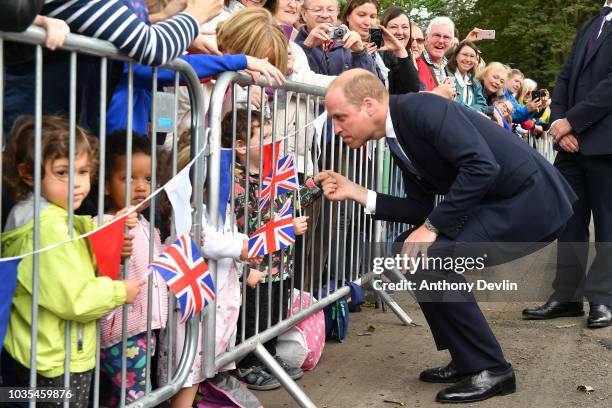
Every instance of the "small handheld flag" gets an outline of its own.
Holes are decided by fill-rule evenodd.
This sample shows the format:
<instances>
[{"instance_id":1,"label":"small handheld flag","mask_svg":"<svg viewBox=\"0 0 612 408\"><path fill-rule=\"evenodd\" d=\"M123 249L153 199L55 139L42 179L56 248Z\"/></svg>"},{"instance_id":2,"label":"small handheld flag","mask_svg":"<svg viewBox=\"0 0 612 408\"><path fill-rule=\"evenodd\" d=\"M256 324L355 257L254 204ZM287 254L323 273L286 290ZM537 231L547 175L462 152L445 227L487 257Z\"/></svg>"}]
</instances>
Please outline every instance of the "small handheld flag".
<instances>
[{"instance_id":1,"label":"small handheld flag","mask_svg":"<svg viewBox=\"0 0 612 408\"><path fill-rule=\"evenodd\" d=\"M177 298L182 314L181 323L186 321L204 309L215 297L215 287L207 265L202 257L196 243L186 234L181 236L159 256L151 263L151 267L159 272Z\"/></svg>"},{"instance_id":2,"label":"small handheld flag","mask_svg":"<svg viewBox=\"0 0 612 408\"><path fill-rule=\"evenodd\" d=\"M260 190L259 209L261 211L273 200L282 194L297 190L299 189L296 167L295 155L292 153L280 159L273 170L271 175L264 178L262 182L262 189Z\"/></svg>"},{"instance_id":3,"label":"small handheld flag","mask_svg":"<svg viewBox=\"0 0 612 408\"><path fill-rule=\"evenodd\" d=\"M276 216L265 225L256 231L249 237L248 246L248 256L253 257L260 256L280 250L292 244L295 240L295 234L293 226L293 221L291 199L287 201Z\"/></svg>"},{"instance_id":4,"label":"small handheld flag","mask_svg":"<svg viewBox=\"0 0 612 408\"><path fill-rule=\"evenodd\" d=\"M99 274L102 276L107 276L114 280L119 279L119 274L121 262L121 252L124 242L124 233L127 216L123 216L113 220L108 224L88 236L90 243L96 259Z\"/></svg>"}]
</instances>

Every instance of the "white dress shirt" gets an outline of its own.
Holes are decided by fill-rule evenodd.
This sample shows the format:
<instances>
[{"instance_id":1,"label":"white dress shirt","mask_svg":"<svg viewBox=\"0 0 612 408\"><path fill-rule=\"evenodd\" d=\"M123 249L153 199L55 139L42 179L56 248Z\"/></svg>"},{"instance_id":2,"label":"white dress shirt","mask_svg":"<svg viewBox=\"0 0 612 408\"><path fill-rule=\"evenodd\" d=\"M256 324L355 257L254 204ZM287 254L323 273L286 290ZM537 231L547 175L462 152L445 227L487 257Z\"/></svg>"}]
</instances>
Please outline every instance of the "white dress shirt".
<instances>
[{"instance_id":1,"label":"white dress shirt","mask_svg":"<svg viewBox=\"0 0 612 408\"><path fill-rule=\"evenodd\" d=\"M377 193L372 190L368 190L367 197L366 206L364 210L366 214L375 214L376 210L376 205ZM388 110L385 128L386 136L388 138L397 138L393 125L390 113ZM402 151L406 159L410 161L407 155Z\"/></svg>"}]
</instances>

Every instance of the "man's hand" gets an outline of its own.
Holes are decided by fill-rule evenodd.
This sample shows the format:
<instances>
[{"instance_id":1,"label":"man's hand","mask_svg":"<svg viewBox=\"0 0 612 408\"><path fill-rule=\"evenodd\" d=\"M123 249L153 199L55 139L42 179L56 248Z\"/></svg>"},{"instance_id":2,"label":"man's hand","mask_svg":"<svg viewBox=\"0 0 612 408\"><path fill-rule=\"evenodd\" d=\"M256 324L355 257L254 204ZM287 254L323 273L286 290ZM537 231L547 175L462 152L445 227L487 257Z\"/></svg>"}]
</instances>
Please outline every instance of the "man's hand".
<instances>
[{"instance_id":1,"label":"man's hand","mask_svg":"<svg viewBox=\"0 0 612 408\"><path fill-rule=\"evenodd\" d=\"M301 217L297 217L293 219L293 223L294 231L295 235L302 235L307 231L308 227L308 216L305 216Z\"/></svg>"},{"instance_id":2,"label":"man's hand","mask_svg":"<svg viewBox=\"0 0 612 408\"><path fill-rule=\"evenodd\" d=\"M443 82L439 84L436 88L431 91L438 95L450 100L454 100L457 94L456 88L456 84L454 78L446 78Z\"/></svg>"},{"instance_id":3,"label":"man's hand","mask_svg":"<svg viewBox=\"0 0 612 408\"><path fill-rule=\"evenodd\" d=\"M322 184L323 190L326 198L331 201L341 201L349 199L357 202L365 206L367 201L367 189L349 180L345 177L333 171L326 170L316 175L315 182Z\"/></svg>"},{"instance_id":4,"label":"man's hand","mask_svg":"<svg viewBox=\"0 0 612 408\"><path fill-rule=\"evenodd\" d=\"M330 31L333 26L328 23L322 23L312 29L304 41L304 45L309 48L319 47L326 41L331 41Z\"/></svg>"},{"instance_id":5,"label":"man's hand","mask_svg":"<svg viewBox=\"0 0 612 408\"><path fill-rule=\"evenodd\" d=\"M577 153L579 150L579 144L577 139L573 134L569 134L563 137L562 137L558 144L565 151L571 153Z\"/></svg>"},{"instance_id":6,"label":"man's hand","mask_svg":"<svg viewBox=\"0 0 612 408\"><path fill-rule=\"evenodd\" d=\"M427 249L434 243L437 238L437 234L431 231L422 225L411 233L405 240L402 250L402 254L412 258L418 257L419 253L422 253L425 258L427 257Z\"/></svg>"},{"instance_id":7,"label":"man's hand","mask_svg":"<svg viewBox=\"0 0 612 408\"><path fill-rule=\"evenodd\" d=\"M350 48L352 52L358 53L363 51L364 45L359 34L354 31L348 31L345 35L342 40L343 46L345 48Z\"/></svg>"},{"instance_id":8,"label":"man's hand","mask_svg":"<svg viewBox=\"0 0 612 408\"><path fill-rule=\"evenodd\" d=\"M567 135L573 132L572 126L566 118L555 120L551 125L548 133L554 138L553 141L555 143L559 143L562 138Z\"/></svg>"}]
</instances>

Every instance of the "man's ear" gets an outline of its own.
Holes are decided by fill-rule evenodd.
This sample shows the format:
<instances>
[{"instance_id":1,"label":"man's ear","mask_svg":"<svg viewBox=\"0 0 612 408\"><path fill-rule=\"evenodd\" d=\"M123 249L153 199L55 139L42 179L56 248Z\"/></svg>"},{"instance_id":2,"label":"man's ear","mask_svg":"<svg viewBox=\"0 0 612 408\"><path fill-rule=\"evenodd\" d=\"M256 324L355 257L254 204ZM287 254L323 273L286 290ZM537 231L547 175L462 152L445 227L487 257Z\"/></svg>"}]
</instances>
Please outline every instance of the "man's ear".
<instances>
[{"instance_id":1,"label":"man's ear","mask_svg":"<svg viewBox=\"0 0 612 408\"><path fill-rule=\"evenodd\" d=\"M362 109L364 109L367 115L371 117L372 116L376 113L376 109L377 107L374 99L370 97L367 97L363 99L362 105Z\"/></svg>"},{"instance_id":2,"label":"man's ear","mask_svg":"<svg viewBox=\"0 0 612 408\"><path fill-rule=\"evenodd\" d=\"M33 187L33 181L32 170L30 166L28 164L24 163L19 163L17 166L18 173L20 177L29 187Z\"/></svg>"}]
</instances>

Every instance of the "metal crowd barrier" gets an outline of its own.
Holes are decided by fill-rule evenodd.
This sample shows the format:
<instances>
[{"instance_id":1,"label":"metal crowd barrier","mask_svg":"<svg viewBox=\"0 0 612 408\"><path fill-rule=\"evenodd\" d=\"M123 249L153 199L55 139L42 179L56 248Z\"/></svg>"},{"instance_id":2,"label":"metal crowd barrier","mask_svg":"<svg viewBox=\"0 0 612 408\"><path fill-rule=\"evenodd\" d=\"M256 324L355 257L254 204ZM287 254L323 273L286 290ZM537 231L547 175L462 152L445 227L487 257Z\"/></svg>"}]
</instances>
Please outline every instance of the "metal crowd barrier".
<instances>
[{"instance_id":1,"label":"metal crowd barrier","mask_svg":"<svg viewBox=\"0 0 612 408\"><path fill-rule=\"evenodd\" d=\"M339 203L327 202L322 196L320 208L304 212L310 216L308 231L301 242L282 251L293 251L294 257L302 261L294 264L293 273L287 278L289 293L285 290L280 291L279 307L280 321L272 323L270 306L267 311L259 311L260 297L268 297L268 306L273 303L272 285L267 285L267 290L260 290L260 283L254 295L256 299L255 335L245 338L245 315L247 302L246 267L243 273L241 318L238 324L238 337L245 340L229 350L215 350L215 315L211 314L206 316L205 354L204 358L206 375L210 378L221 368L229 363L238 361L250 353L254 353L287 390L301 407L312 407L316 406L304 392L283 370L263 344L330 304L349 294L348 281L360 285L370 278L371 255L367 250L369 242L384 242L384 224L375 221L354 203L345 201ZM384 140L377 143L371 142L364 149L350 149L333 133L328 135L327 119L319 136L314 129L314 119L324 111L323 100L325 88L289 82L269 91L267 110L272 129L272 143L284 138L279 157L291 152L303 157L297 170L302 180L312 177L321 170L333 170L370 189L379 190L383 181ZM240 108L247 111L248 125L246 150L263 148L265 107L260 109L258 118L252 114L254 107L248 102L255 87L259 87L262 95L266 95L266 83L253 84L249 75L227 72L217 79L212 95L209 113L211 154L209 158L207 186L209 214L216 214L218 210L218 195L221 142L222 105L229 91L233 107L227 115L233 115L232 146L236 144L236 111ZM303 307L302 299L304 292L321 294L324 286L329 287L330 282L338 286L335 291L330 290L307 307ZM378 293L406 325L412 321L385 292ZM251 126L254 120L260 123L260 146L250 146ZM245 103L241 103L237 83L248 84ZM294 314L292 310L294 288L299 290L299 312ZM230 201L231 226L236 223L233 194ZM267 313L267 323L263 328L259 323L259 313ZM289 313L284 317L284 296L289 296ZM238 158L232 154L232 170ZM261 185L261 161L257 181ZM268 267L268 279L272 280L272 268ZM243 216L248 217L247 205L243 203L245 210ZM249 155L244 167L250 168ZM249 234L248 224L242 232ZM262 225L259 213L257 227ZM249 191L248 178L245 191Z\"/></svg>"},{"instance_id":2,"label":"metal crowd barrier","mask_svg":"<svg viewBox=\"0 0 612 408\"><path fill-rule=\"evenodd\" d=\"M75 142L75 125L78 121L77 112L77 55L83 54L99 58L100 69L99 76L100 85L99 104L99 129L89 129L99 138L100 150L98 174L101 181L98 185L97 219L101 224L104 214L104 194L105 150L107 142L106 128L108 69L110 61L126 62L129 68L127 122L126 189L126 207L131 203L131 158L133 134L132 127L133 121L134 61L121 54L110 43L79 35L70 34L61 49L69 53L70 79L65 91L69 96L69 106L66 113L70 124L70 143L69 152L74 152ZM178 80L188 88L193 114L191 120L191 154L205 149L204 118L204 102L199 80L189 64L178 59L163 66L174 71L174 117L157 117L158 92L158 68L154 68L150 87L152 94L151 144L152 148L151 191L155 191L159 178L157 172L157 133L160 125L168 126L168 119L174 123L171 154L172 158L171 172L174 176L177 172L177 158L178 134L176 113ZM0 118L4 121L3 115L5 84L5 72L8 62L3 57L7 41L15 42L24 46L32 44L35 48L35 95L32 95L35 105L35 130L34 225L34 251L40 249L40 236L45 233L40 229L41 187L41 124L43 112L43 71L45 67L44 49L45 31L37 27L31 27L23 33L0 32ZM179 362L175 370L170 366L168 383L152 390L152 364L151 347L147 347L146 362L147 375L145 396L133 402L130 406L154 406L172 397L181 387L190 372L196 353L199 326L197 317L188 322L182 356L173 356L174 340L170 333L169 362L176 358ZM194 212L193 232L196 237L200 235L203 206L203 182L194 182L194 191L192 197ZM120 323L123 329L120 406L125 406L126 394L126 349L127 307L123 305ZM100 333L98 324L96 362L90 404L97 408L100 404ZM75 159L73 154L70 158L70 173L68 221L69 231L73 235L74 215L74 171ZM30 361L30 387L37 387L37 342L33 340ZM34 254L33 271L33 305L38 305L38 286L40 273L39 256ZM70 382L70 321L66 331L66 349L64 385ZM194 181L204 181L205 156L201 155L195 163L192 175ZM152 279L148 279L148 294L147 341L150 345L152 310L151 303ZM152 198L149 211L150 225L149 236L153 236L158 202L157 198ZM38 306L32 307L32 323L31 338L36 339L38 335ZM170 295L167 327L172 328L174 324L174 299ZM129 263L126 259L120 277L125 278L128 273ZM3 151L7 135L3 134L0 126L0 143ZM149 246L149 262L153 256L153 245ZM30 400L29 407L36 407L36 401ZM70 403L66 398L63 404L67 408Z\"/></svg>"},{"instance_id":3,"label":"metal crowd barrier","mask_svg":"<svg viewBox=\"0 0 612 408\"><path fill-rule=\"evenodd\" d=\"M527 142L551 163L555 163L554 162L556 156L556 152L554 149L553 139L549 134L544 137L536 138L531 131L528 134Z\"/></svg>"},{"instance_id":4,"label":"metal crowd barrier","mask_svg":"<svg viewBox=\"0 0 612 408\"><path fill-rule=\"evenodd\" d=\"M249 118L248 131L250 136L253 119L263 123L269 117L272 129L272 142L284 137L280 155L296 152L301 182L324 170L336 171L367 188L399 196L404 195L401 173L389 155L384 140L372 142L362 149L349 149L333 132L328 133L327 119L319 135L315 129L315 119L324 112L324 88L291 82L271 87L262 82L255 84L247 74L229 72L221 74L215 82L208 113L209 136L204 133L204 96L199 80L189 65L180 59L163 66L175 72L172 93L160 96L158 92L157 68L153 69L151 102L152 190L157 186L157 139L160 120L157 107L160 97L173 100L171 141L171 175L177 174L179 131L177 113L179 81L188 88L191 107L191 155L206 151L196 162L192 176L194 191L192 197L194 210L193 234L197 237L201 235L204 191L206 186L208 221L219 230L218 217L221 170L221 127L227 95L232 96L228 114L235 119L238 108L245 109ZM406 225L376 221L354 202L328 202L323 198L301 213L310 216L308 232L282 253L294 257L293 271L283 285L278 303L280 319L273 322L271 306L264 311L259 310L260 299L267 297L269 306L273 303L272 285L256 287L255 335L246 337L247 265L243 271L241 316L237 328L240 343L227 350L216 350L216 301L212 302L203 313L205 324L202 361L206 377L211 378L224 366L254 353L303 408L316 406L306 394L287 374L263 345L303 320L349 294L348 281L362 286L371 279L371 243L390 242L406 229ZM68 85L71 152L74 146L77 117L77 53L100 58L100 127L93 130L100 139L99 179L104 181L106 133L107 76L109 60L128 63L127 145L130 153L132 140L134 77L133 63L109 43L71 34L62 49L70 53L70 80ZM152 357L150 347L147 348L146 365L146 394L129 405L135 407L155 406L169 399L179 391L189 374L197 353L200 324L200 315L188 323L182 355L174 357L174 300L171 296L167 325L170 329L169 383L152 389ZM4 41L35 45L36 83L35 101L36 139L36 155L35 168L40 170L43 73L44 66L43 47L45 31L34 26L23 33L0 33L0 95L4 95ZM41 175L37 169L34 187L34 250L39 249L41 192ZM120 405L125 406L126 388L127 309L122 307L122 372ZM100 345L99 332L93 388L93 407L100 406ZM378 295L407 326L412 320L385 291L377 291ZM252 115L254 108L248 101L257 87L267 102L257 118ZM550 160L555 156L549 139L528 141ZM102 223L104 212L104 183L98 183L97 218ZM36 342L33 342L30 364L30 386L36 387ZM65 382L70 380L70 326L66 338ZM34 255L33 304L37 305L39 262ZM147 341L151 336L151 299L152 283L149 279L148 292ZM150 207L150 236L153 236L158 202L154 197ZM131 153L126 161L127 183L126 207L130 202ZM33 307L31 339L38 337L38 309ZM231 187L230 226L236 225L235 196ZM234 122L232 136L232 170L236 165L236 126ZM264 126L260 126L259 146L251 146L248 138L246 149L263 150ZM73 182L70 186L69 227L73 226ZM217 262L209 259L207 263L213 278L217 281ZM309 307L303 306L304 293L318 296ZM70 157L70 177L74 175L74 157ZM292 305L299 298L299 311L294 314ZM257 183L261 185L262 163L260 163ZM122 274L127 277L129 263L125 262ZM267 280L271 282L273 275L269 263ZM248 206L244 204L243 217L249 217ZM294 215L300 214L294 196ZM5 137L0 127L0 143L4 143ZM258 226L262 225L262 214L257 214ZM152 245L149 249L149 261L154 257ZM0 116L3 111L3 98L0 102ZM266 322L260 325L260 312ZM244 166L250 168L249 155ZM247 225L243 233L252 234ZM248 177L245 190L249 191ZM179 361L175 369L173 360ZM245 96L242 87L247 87Z\"/></svg>"}]
</instances>

